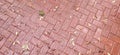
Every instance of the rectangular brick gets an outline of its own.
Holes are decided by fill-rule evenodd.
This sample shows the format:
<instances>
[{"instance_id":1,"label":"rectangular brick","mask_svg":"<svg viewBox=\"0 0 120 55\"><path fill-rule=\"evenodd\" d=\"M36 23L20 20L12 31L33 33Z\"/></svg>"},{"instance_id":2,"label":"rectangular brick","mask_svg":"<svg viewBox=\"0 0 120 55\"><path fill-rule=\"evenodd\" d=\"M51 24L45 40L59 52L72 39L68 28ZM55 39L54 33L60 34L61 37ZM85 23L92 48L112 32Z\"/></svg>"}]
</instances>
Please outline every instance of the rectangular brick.
<instances>
[{"instance_id":1,"label":"rectangular brick","mask_svg":"<svg viewBox=\"0 0 120 55\"><path fill-rule=\"evenodd\" d=\"M20 45L23 50L22 46L24 45L28 45L29 51L32 51L34 47L34 45L26 40L23 40L20 44Z\"/></svg>"},{"instance_id":2,"label":"rectangular brick","mask_svg":"<svg viewBox=\"0 0 120 55\"><path fill-rule=\"evenodd\" d=\"M54 41L53 40L44 35L43 34L40 38L40 40L41 40L47 44L51 45L50 44Z\"/></svg>"},{"instance_id":3,"label":"rectangular brick","mask_svg":"<svg viewBox=\"0 0 120 55\"><path fill-rule=\"evenodd\" d=\"M103 12L103 11L98 10L98 12L96 14L97 20L100 20L102 16Z\"/></svg>"},{"instance_id":4,"label":"rectangular brick","mask_svg":"<svg viewBox=\"0 0 120 55\"><path fill-rule=\"evenodd\" d=\"M60 50L64 50L64 46L63 48L60 44L59 46L59 42L55 41L55 43L54 41L50 47L52 49Z\"/></svg>"},{"instance_id":5,"label":"rectangular brick","mask_svg":"<svg viewBox=\"0 0 120 55\"><path fill-rule=\"evenodd\" d=\"M104 0L96 0L96 3L101 4L103 1Z\"/></svg>"},{"instance_id":6,"label":"rectangular brick","mask_svg":"<svg viewBox=\"0 0 120 55\"><path fill-rule=\"evenodd\" d=\"M0 28L0 34L7 38L8 37L9 37L11 33L8 31L2 28Z\"/></svg>"},{"instance_id":7,"label":"rectangular brick","mask_svg":"<svg viewBox=\"0 0 120 55\"><path fill-rule=\"evenodd\" d=\"M93 24L100 28L103 28L104 26L104 24L102 22L95 20L94 19Z\"/></svg>"},{"instance_id":8,"label":"rectangular brick","mask_svg":"<svg viewBox=\"0 0 120 55\"><path fill-rule=\"evenodd\" d=\"M93 24L86 22L85 25L87 28L93 31L96 31L97 27Z\"/></svg>"},{"instance_id":9,"label":"rectangular brick","mask_svg":"<svg viewBox=\"0 0 120 55\"><path fill-rule=\"evenodd\" d=\"M119 55L118 52L119 54L120 45L117 44L119 43L115 43L112 49L111 53L114 55Z\"/></svg>"},{"instance_id":10,"label":"rectangular brick","mask_svg":"<svg viewBox=\"0 0 120 55\"><path fill-rule=\"evenodd\" d=\"M31 43L36 46L40 48L45 45L42 41L34 37L32 37L31 41L30 39L30 43Z\"/></svg>"},{"instance_id":11,"label":"rectangular brick","mask_svg":"<svg viewBox=\"0 0 120 55\"><path fill-rule=\"evenodd\" d=\"M97 9L101 10L105 10L105 6L102 5L98 3L97 3L93 5L95 6L94 7Z\"/></svg>"},{"instance_id":12,"label":"rectangular brick","mask_svg":"<svg viewBox=\"0 0 120 55\"><path fill-rule=\"evenodd\" d=\"M0 38L2 38L0 42L0 48L2 48L2 47L7 39L8 38L3 37L5 36L0 35Z\"/></svg>"},{"instance_id":13,"label":"rectangular brick","mask_svg":"<svg viewBox=\"0 0 120 55\"><path fill-rule=\"evenodd\" d=\"M69 33L73 34L78 37L81 32L86 32L84 28L84 30L76 30L76 29L72 32Z\"/></svg>"},{"instance_id":14,"label":"rectangular brick","mask_svg":"<svg viewBox=\"0 0 120 55\"><path fill-rule=\"evenodd\" d=\"M69 39L70 33L62 30L60 30L58 34L62 36L63 38L68 39Z\"/></svg>"},{"instance_id":15,"label":"rectangular brick","mask_svg":"<svg viewBox=\"0 0 120 55\"><path fill-rule=\"evenodd\" d=\"M11 36L10 34L10 36L6 41L4 45L9 48L13 43L14 41L17 37L16 36L12 34Z\"/></svg>"},{"instance_id":16,"label":"rectangular brick","mask_svg":"<svg viewBox=\"0 0 120 55\"><path fill-rule=\"evenodd\" d=\"M30 17L28 16L23 16L21 20L22 23L25 23L29 25L33 23L32 21L30 24L29 20L30 22ZM27 15L28 15L28 14L27 13ZM23 20L23 18L24 18L24 19Z\"/></svg>"},{"instance_id":17,"label":"rectangular brick","mask_svg":"<svg viewBox=\"0 0 120 55\"><path fill-rule=\"evenodd\" d=\"M98 27L94 36L94 38L98 39L99 41L101 36L102 31L103 30L99 28Z\"/></svg>"},{"instance_id":18,"label":"rectangular brick","mask_svg":"<svg viewBox=\"0 0 120 55\"><path fill-rule=\"evenodd\" d=\"M30 31L30 27L24 23L19 23L21 24L16 27L22 30L22 31L26 32Z\"/></svg>"},{"instance_id":19,"label":"rectangular brick","mask_svg":"<svg viewBox=\"0 0 120 55\"><path fill-rule=\"evenodd\" d=\"M110 9L106 8L103 14L104 14L105 17L108 17L110 14Z\"/></svg>"},{"instance_id":20,"label":"rectangular brick","mask_svg":"<svg viewBox=\"0 0 120 55\"><path fill-rule=\"evenodd\" d=\"M7 11L7 10L10 5L10 3L7 3L2 6L3 11L1 12Z\"/></svg>"},{"instance_id":21,"label":"rectangular brick","mask_svg":"<svg viewBox=\"0 0 120 55\"><path fill-rule=\"evenodd\" d=\"M82 54L85 54L87 52L87 48L86 50L85 48L78 45L74 45L76 46L72 49L74 49Z\"/></svg>"},{"instance_id":22,"label":"rectangular brick","mask_svg":"<svg viewBox=\"0 0 120 55\"><path fill-rule=\"evenodd\" d=\"M86 15L82 15L80 19L79 20L79 24L84 25L87 19L87 16Z\"/></svg>"},{"instance_id":23,"label":"rectangular brick","mask_svg":"<svg viewBox=\"0 0 120 55\"><path fill-rule=\"evenodd\" d=\"M57 22L53 29L55 33L56 31L56 33L59 32L60 28L61 30L62 22Z\"/></svg>"},{"instance_id":24,"label":"rectangular brick","mask_svg":"<svg viewBox=\"0 0 120 55\"><path fill-rule=\"evenodd\" d=\"M60 41L60 36L57 34L53 32L50 34L50 38L57 41Z\"/></svg>"},{"instance_id":25,"label":"rectangular brick","mask_svg":"<svg viewBox=\"0 0 120 55\"><path fill-rule=\"evenodd\" d=\"M64 23L63 24L61 29L66 30L67 30L71 22L71 20L66 19Z\"/></svg>"},{"instance_id":26,"label":"rectangular brick","mask_svg":"<svg viewBox=\"0 0 120 55\"><path fill-rule=\"evenodd\" d=\"M25 16L23 17L28 17L32 15L33 14L31 14L20 8L19 9L17 13L20 15ZM24 4L23 2L22 4Z\"/></svg>"},{"instance_id":27,"label":"rectangular brick","mask_svg":"<svg viewBox=\"0 0 120 55\"><path fill-rule=\"evenodd\" d=\"M91 51L91 55L92 54L97 51L96 50L97 47L92 44L90 43L92 42L88 43L90 41L84 41L82 45L83 46L85 47L83 48L90 49L88 51L92 50Z\"/></svg>"},{"instance_id":28,"label":"rectangular brick","mask_svg":"<svg viewBox=\"0 0 120 55\"><path fill-rule=\"evenodd\" d=\"M89 5L85 8L87 9L91 12L96 13L97 11L97 9Z\"/></svg>"},{"instance_id":29,"label":"rectangular brick","mask_svg":"<svg viewBox=\"0 0 120 55\"><path fill-rule=\"evenodd\" d=\"M40 38L40 37L44 31L46 29L43 27L38 27L40 28L36 30L34 34L34 35L36 38Z\"/></svg>"},{"instance_id":30,"label":"rectangular brick","mask_svg":"<svg viewBox=\"0 0 120 55\"><path fill-rule=\"evenodd\" d=\"M108 46L111 46L112 47L114 42L106 37L105 38L104 36L100 38L100 41L104 44Z\"/></svg>"},{"instance_id":31,"label":"rectangular brick","mask_svg":"<svg viewBox=\"0 0 120 55\"><path fill-rule=\"evenodd\" d=\"M120 8L119 6L118 12L120 13Z\"/></svg>"},{"instance_id":32,"label":"rectangular brick","mask_svg":"<svg viewBox=\"0 0 120 55\"><path fill-rule=\"evenodd\" d=\"M70 16L74 17L79 18L82 16L82 13L78 12L75 11L77 10L73 11L72 12L73 15ZM77 8L76 7L76 9L77 9Z\"/></svg>"},{"instance_id":33,"label":"rectangular brick","mask_svg":"<svg viewBox=\"0 0 120 55\"><path fill-rule=\"evenodd\" d=\"M80 8L79 12L83 13L81 14L89 15L90 12L86 9Z\"/></svg>"},{"instance_id":34,"label":"rectangular brick","mask_svg":"<svg viewBox=\"0 0 120 55\"><path fill-rule=\"evenodd\" d=\"M117 33L119 29L119 24L115 23L113 23L111 30L111 31L113 34L117 34Z\"/></svg>"},{"instance_id":35,"label":"rectangular brick","mask_svg":"<svg viewBox=\"0 0 120 55\"><path fill-rule=\"evenodd\" d=\"M56 20L51 17L47 17L46 16L45 21L51 24L55 24L56 22Z\"/></svg>"},{"instance_id":36,"label":"rectangular brick","mask_svg":"<svg viewBox=\"0 0 120 55\"><path fill-rule=\"evenodd\" d=\"M17 5L21 2L20 1L14 0L13 4L11 5L15 6L19 6Z\"/></svg>"},{"instance_id":37,"label":"rectangular brick","mask_svg":"<svg viewBox=\"0 0 120 55\"><path fill-rule=\"evenodd\" d=\"M8 18L8 16L1 13L0 14L0 19L4 20L5 22Z\"/></svg>"},{"instance_id":38,"label":"rectangular brick","mask_svg":"<svg viewBox=\"0 0 120 55\"><path fill-rule=\"evenodd\" d=\"M88 17L87 18L87 22L92 23L93 21L96 17L95 18L95 13L90 13Z\"/></svg>"},{"instance_id":39,"label":"rectangular brick","mask_svg":"<svg viewBox=\"0 0 120 55\"><path fill-rule=\"evenodd\" d=\"M93 5L95 4L96 0L90 0L88 4L92 6Z\"/></svg>"},{"instance_id":40,"label":"rectangular brick","mask_svg":"<svg viewBox=\"0 0 120 55\"><path fill-rule=\"evenodd\" d=\"M17 45L12 45L11 48L10 46L11 50L15 50L13 51L21 54L23 50L20 45L16 44Z\"/></svg>"},{"instance_id":41,"label":"rectangular brick","mask_svg":"<svg viewBox=\"0 0 120 55\"><path fill-rule=\"evenodd\" d=\"M17 7L18 3L17 5L18 2L15 3L15 1L8 9L13 12L17 14L19 14L19 10L22 8Z\"/></svg>"},{"instance_id":42,"label":"rectangular brick","mask_svg":"<svg viewBox=\"0 0 120 55\"><path fill-rule=\"evenodd\" d=\"M18 15L15 20L14 20L12 24L15 26L18 26L21 22L21 20L25 17L23 17L20 15Z\"/></svg>"},{"instance_id":43,"label":"rectangular brick","mask_svg":"<svg viewBox=\"0 0 120 55\"><path fill-rule=\"evenodd\" d=\"M112 4L109 3L105 1L104 1L100 4L108 8L112 8Z\"/></svg>"},{"instance_id":44,"label":"rectangular brick","mask_svg":"<svg viewBox=\"0 0 120 55\"><path fill-rule=\"evenodd\" d=\"M93 45L102 49L104 49L104 47L105 45L98 40L94 38L93 38L91 42L92 45L93 43Z\"/></svg>"},{"instance_id":45,"label":"rectangular brick","mask_svg":"<svg viewBox=\"0 0 120 55\"><path fill-rule=\"evenodd\" d=\"M92 40L95 33L96 32L94 32L90 30L89 30L87 35L85 39L87 41L91 41Z\"/></svg>"},{"instance_id":46,"label":"rectangular brick","mask_svg":"<svg viewBox=\"0 0 120 55\"><path fill-rule=\"evenodd\" d=\"M115 6L114 5L111 9L111 11L110 15L115 16L117 15L119 7Z\"/></svg>"},{"instance_id":47,"label":"rectangular brick","mask_svg":"<svg viewBox=\"0 0 120 55\"><path fill-rule=\"evenodd\" d=\"M64 52L68 54L69 55L77 55L79 53L77 51L73 51L75 50L70 48L65 48Z\"/></svg>"},{"instance_id":48,"label":"rectangular brick","mask_svg":"<svg viewBox=\"0 0 120 55\"><path fill-rule=\"evenodd\" d=\"M44 32L45 35L49 35L50 35L50 34L54 27L54 25L50 24L48 24ZM46 33L47 33L48 34L46 34Z\"/></svg>"},{"instance_id":49,"label":"rectangular brick","mask_svg":"<svg viewBox=\"0 0 120 55\"><path fill-rule=\"evenodd\" d=\"M26 35L26 33L22 31L23 32L20 32L16 39L16 41L22 42L22 41Z\"/></svg>"},{"instance_id":50,"label":"rectangular brick","mask_svg":"<svg viewBox=\"0 0 120 55\"><path fill-rule=\"evenodd\" d=\"M48 23L44 21L40 21L39 24L39 26L45 27L49 24Z\"/></svg>"},{"instance_id":51,"label":"rectangular brick","mask_svg":"<svg viewBox=\"0 0 120 55\"><path fill-rule=\"evenodd\" d=\"M36 11L34 9L29 6L25 4L22 8L23 10L29 13L34 13Z\"/></svg>"},{"instance_id":52,"label":"rectangular brick","mask_svg":"<svg viewBox=\"0 0 120 55\"><path fill-rule=\"evenodd\" d=\"M107 50L110 54L111 52L112 47L107 45L105 45L106 52Z\"/></svg>"},{"instance_id":53,"label":"rectangular brick","mask_svg":"<svg viewBox=\"0 0 120 55\"><path fill-rule=\"evenodd\" d=\"M28 32L23 39L23 40L30 41L33 36L34 38L33 32L35 32L31 30L31 31Z\"/></svg>"},{"instance_id":54,"label":"rectangular brick","mask_svg":"<svg viewBox=\"0 0 120 55\"><path fill-rule=\"evenodd\" d=\"M13 55L13 51L6 47L2 47L2 49L0 51L6 55Z\"/></svg>"},{"instance_id":55,"label":"rectangular brick","mask_svg":"<svg viewBox=\"0 0 120 55\"><path fill-rule=\"evenodd\" d=\"M8 18L6 22L4 23L2 27L6 29L12 24L13 20L12 18Z\"/></svg>"},{"instance_id":56,"label":"rectangular brick","mask_svg":"<svg viewBox=\"0 0 120 55\"><path fill-rule=\"evenodd\" d=\"M7 15L13 18L16 18L17 16L17 14L15 12L8 10L4 13Z\"/></svg>"},{"instance_id":57,"label":"rectangular brick","mask_svg":"<svg viewBox=\"0 0 120 55\"><path fill-rule=\"evenodd\" d=\"M62 17L61 12L60 14L57 14L53 16L52 17L58 21L63 22L65 19L65 17ZM54 13L49 13L52 14ZM61 17L59 17L60 15Z\"/></svg>"},{"instance_id":58,"label":"rectangular brick","mask_svg":"<svg viewBox=\"0 0 120 55\"><path fill-rule=\"evenodd\" d=\"M4 21L0 19L0 28L4 23Z\"/></svg>"},{"instance_id":59,"label":"rectangular brick","mask_svg":"<svg viewBox=\"0 0 120 55\"><path fill-rule=\"evenodd\" d=\"M63 12L63 14L61 14L62 18L69 19L71 19L70 16L73 16L72 11L69 9L65 9L61 12ZM71 5L72 5L72 4L71 3Z\"/></svg>"},{"instance_id":60,"label":"rectangular brick","mask_svg":"<svg viewBox=\"0 0 120 55\"><path fill-rule=\"evenodd\" d=\"M72 21L70 25L71 27L75 27L78 23L79 19L77 17L73 17Z\"/></svg>"},{"instance_id":61,"label":"rectangular brick","mask_svg":"<svg viewBox=\"0 0 120 55\"><path fill-rule=\"evenodd\" d=\"M87 0L85 0L81 2L81 7L84 7L82 8L86 7L89 1Z\"/></svg>"},{"instance_id":62,"label":"rectangular brick","mask_svg":"<svg viewBox=\"0 0 120 55\"><path fill-rule=\"evenodd\" d=\"M40 51L40 48L36 47L34 47L34 48L30 54L31 55L38 55Z\"/></svg>"},{"instance_id":63,"label":"rectangular brick","mask_svg":"<svg viewBox=\"0 0 120 55\"><path fill-rule=\"evenodd\" d=\"M109 39L114 41L118 43L120 43L120 38L114 34L110 33L112 34L109 34Z\"/></svg>"},{"instance_id":64,"label":"rectangular brick","mask_svg":"<svg viewBox=\"0 0 120 55\"><path fill-rule=\"evenodd\" d=\"M40 24L38 23L42 20L40 20L39 11L34 13L33 13L31 17L30 16L30 21L36 23Z\"/></svg>"},{"instance_id":65,"label":"rectangular brick","mask_svg":"<svg viewBox=\"0 0 120 55\"><path fill-rule=\"evenodd\" d=\"M85 34L81 32L78 38L77 39L76 43L80 45L82 44L85 38L86 34Z\"/></svg>"},{"instance_id":66,"label":"rectangular brick","mask_svg":"<svg viewBox=\"0 0 120 55\"><path fill-rule=\"evenodd\" d=\"M20 31L17 27L11 25L11 26L8 27L8 31L9 31L15 35L16 35L16 32L20 33L21 29Z\"/></svg>"},{"instance_id":67,"label":"rectangular brick","mask_svg":"<svg viewBox=\"0 0 120 55\"><path fill-rule=\"evenodd\" d=\"M15 1L13 0L7 0L8 2L13 3Z\"/></svg>"},{"instance_id":68,"label":"rectangular brick","mask_svg":"<svg viewBox=\"0 0 120 55\"><path fill-rule=\"evenodd\" d=\"M117 33L118 36L120 36L120 27Z\"/></svg>"},{"instance_id":69,"label":"rectangular brick","mask_svg":"<svg viewBox=\"0 0 120 55\"><path fill-rule=\"evenodd\" d=\"M106 37L108 37L109 31L110 33L111 26L107 25L103 28L102 33L102 35Z\"/></svg>"},{"instance_id":70,"label":"rectangular brick","mask_svg":"<svg viewBox=\"0 0 120 55\"><path fill-rule=\"evenodd\" d=\"M41 49L39 54L47 55L46 54L49 48L47 47L49 46L43 46Z\"/></svg>"}]
</instances>

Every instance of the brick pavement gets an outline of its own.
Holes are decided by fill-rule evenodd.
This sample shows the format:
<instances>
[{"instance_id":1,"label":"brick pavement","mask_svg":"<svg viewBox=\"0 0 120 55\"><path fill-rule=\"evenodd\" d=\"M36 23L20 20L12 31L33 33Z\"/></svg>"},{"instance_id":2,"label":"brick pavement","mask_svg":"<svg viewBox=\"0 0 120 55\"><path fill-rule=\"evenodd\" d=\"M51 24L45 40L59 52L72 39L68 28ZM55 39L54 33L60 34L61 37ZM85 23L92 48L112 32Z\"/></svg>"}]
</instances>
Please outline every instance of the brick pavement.
<instances>
[{"instance_id":1,"label":"brick pavement","mask_svg":"<svg viewBox=\"0 0 120 55\"><path fill-rule=\"evenodd\" d=\"M0 55L120 55L120 0L0 0ZM41 14L40 16L40 11L42 11Z\"/></svg>"}]
</instances>

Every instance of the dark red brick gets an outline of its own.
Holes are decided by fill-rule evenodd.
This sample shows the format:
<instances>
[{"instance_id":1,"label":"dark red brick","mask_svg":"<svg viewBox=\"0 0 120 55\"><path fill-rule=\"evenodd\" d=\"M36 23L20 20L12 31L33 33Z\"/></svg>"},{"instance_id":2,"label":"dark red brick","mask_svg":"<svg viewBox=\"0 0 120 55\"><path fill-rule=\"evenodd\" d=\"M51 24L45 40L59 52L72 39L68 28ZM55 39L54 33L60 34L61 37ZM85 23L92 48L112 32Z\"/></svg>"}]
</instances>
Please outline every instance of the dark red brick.
<instances>
[{"instance_id":1,"label":"dark red brick","mask_svg":"<svg viewBox=\"0 0 120 55\"><path fill-rule=\"evenodd\" d=\"M115 43L112 49L111 53L114 55L119 55L118 52L119 54L119 50L120 46L119 48L120 44L119 46L118 43Z\"/></svg>"}]
</instances>

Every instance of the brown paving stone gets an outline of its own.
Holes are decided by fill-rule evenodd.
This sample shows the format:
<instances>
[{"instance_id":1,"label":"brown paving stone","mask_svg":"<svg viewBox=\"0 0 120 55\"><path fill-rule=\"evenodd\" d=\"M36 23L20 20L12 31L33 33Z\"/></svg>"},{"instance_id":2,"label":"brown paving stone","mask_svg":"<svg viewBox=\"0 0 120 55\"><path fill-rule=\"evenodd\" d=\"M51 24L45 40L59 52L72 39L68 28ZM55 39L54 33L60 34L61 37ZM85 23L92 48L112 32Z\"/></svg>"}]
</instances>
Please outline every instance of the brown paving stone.
<instances>
[{"instance_id":1,"label":"brown paving stone","mask_svg":"<svg viewBox=\"0 0 120 55\"><path fill-rule=\"evenodd\" d=\"M0 55L27 55L25 54L34 55L119 55L120 53L120 7L119 8L120 1L118 0L68 0L70 1L64 0L60 0L62 1L56 0L24 0L1 0L0 3ZM39 16L39 11L43 11L45 14L42 19L40 15ZM22 46L24 45L27 44L26 48L30 48L28 50L24 50Z\"/></svg>"}]
</instances>

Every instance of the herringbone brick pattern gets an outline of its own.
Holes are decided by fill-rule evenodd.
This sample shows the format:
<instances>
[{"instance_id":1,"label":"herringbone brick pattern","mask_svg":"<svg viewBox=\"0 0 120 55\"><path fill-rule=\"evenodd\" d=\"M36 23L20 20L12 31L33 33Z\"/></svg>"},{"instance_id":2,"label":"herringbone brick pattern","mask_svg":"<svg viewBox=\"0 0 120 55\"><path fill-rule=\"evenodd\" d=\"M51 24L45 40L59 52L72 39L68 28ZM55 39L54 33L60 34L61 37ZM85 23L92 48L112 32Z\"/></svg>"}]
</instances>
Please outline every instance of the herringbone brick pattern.
<instances>
[{"instance_id":1,"label":"herringbone brick pattern","mask_svg":"<svg viewBox=\"0 0 120 55\"><path fill-rule=\"evenodd\" d=\"M0 55L120 55L120 0L0 0ZM41 13L43 13L42 16L39 15L40 11L42 11Z\"/></svg>"}]
</instances>

